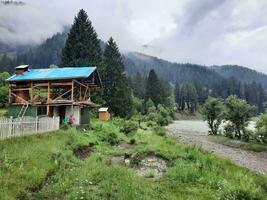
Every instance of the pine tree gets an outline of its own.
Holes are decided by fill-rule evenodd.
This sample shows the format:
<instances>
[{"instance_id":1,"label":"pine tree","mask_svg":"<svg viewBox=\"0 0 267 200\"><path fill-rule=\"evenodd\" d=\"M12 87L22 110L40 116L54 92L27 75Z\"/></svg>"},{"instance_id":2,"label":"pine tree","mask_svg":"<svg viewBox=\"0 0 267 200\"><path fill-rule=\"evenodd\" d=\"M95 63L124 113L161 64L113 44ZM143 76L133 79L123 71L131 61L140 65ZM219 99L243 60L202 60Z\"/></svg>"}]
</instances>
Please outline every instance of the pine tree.
<instances>
[{"instance_id":1,"label":"pine tree","mask_svg":"<svg viewBox=\"0 0 267 200\"><path fill-rule=\"evenodd\" d=\"M162 104L162 93L161 89L162 89L160 82L157 76L157 75L153 69L151 71L150 69L149 75L147 80L146 89L146 95L145 99L146 101L150 98L157 107L158 104Z\"/></svg>"},{"instance_id":2,"label":"pine tree","mask_svg":"<svg viewBox=\"0 0 267 200\"><path fill-rule=\"evenodd\" d=\"M101 74L102 70L102 54L100 45L100 41L98 38L97 34L92 25L92 22L88 18L87 14L82 8L76 17L68 35L65 46L62 50L62 64L65 66L97 66Z\"/></svg>"},{"instance_id":3,"label":"pine tree","mask_svg":"<svg viewBox=\"0 0 267 200\"><path fill-rule=\"evenodd\" d=\"M175 101L179 108L180 108L180 94L181 96L180 92L181 93L180 89L180 85L177 83L175 86L175 91L174 89L175 93L175 96L174 94L175 98Z\"/></svg>"},{"instance_id":4,"label":"pine tree","mask_svg":"<svg viewBox=\"0 0 267 200\"><path fill-rule=\"evenodd\" d=\"M146 81L144 77L139 73L141 72L137 72L135 76L133 76L132 80L132 84L133 92L134 96L139 97L137 98L144 99L145 97L145 87Z\"/></svg>"},{"instance_id":5,"label":"pine tree","mask_svg":"<svg viewBox=\"0 0 267 200\"><path fill-rule=\"evenodd\" d=\"M104 63L105 69L102 78L104 86L104 96L106 103L114 114L121 117L125 117L131 113L132 109L132 95L131 90L129 86L129 81L124 71L124 67L121 55L117 46L113 38L110 38L104 52Z\"/></svg>"}]
</instances>

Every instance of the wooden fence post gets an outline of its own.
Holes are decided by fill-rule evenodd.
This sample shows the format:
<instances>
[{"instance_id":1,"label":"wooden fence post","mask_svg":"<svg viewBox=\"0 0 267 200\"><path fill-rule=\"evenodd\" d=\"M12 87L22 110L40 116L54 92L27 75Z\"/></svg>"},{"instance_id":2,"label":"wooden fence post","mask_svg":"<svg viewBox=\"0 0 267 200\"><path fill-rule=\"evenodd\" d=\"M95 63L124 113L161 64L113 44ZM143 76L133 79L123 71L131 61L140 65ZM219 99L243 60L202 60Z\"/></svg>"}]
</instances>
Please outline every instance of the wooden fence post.
<instances>
[{"instance_id":1,"label":"wooden fence post","mask_svg":"<svg viewBox=\"0 0 267 200\"><path fill-rule=\"evenodd\" d=\"M13 123L13 118L14 117L10 116L9 123L9 129L7 137L12 137Z\"/></svg>"},{"instance_id":2,"label":"wooden fence post","mask_svg":"<svg viewBox=\"0 0 267 200\"><path fill-rule=\"evenodd\" d=\"M35 120L36 129L36 133L38 133L38 116L36 116L36 122Z\"/></svg>"}]
</instances>

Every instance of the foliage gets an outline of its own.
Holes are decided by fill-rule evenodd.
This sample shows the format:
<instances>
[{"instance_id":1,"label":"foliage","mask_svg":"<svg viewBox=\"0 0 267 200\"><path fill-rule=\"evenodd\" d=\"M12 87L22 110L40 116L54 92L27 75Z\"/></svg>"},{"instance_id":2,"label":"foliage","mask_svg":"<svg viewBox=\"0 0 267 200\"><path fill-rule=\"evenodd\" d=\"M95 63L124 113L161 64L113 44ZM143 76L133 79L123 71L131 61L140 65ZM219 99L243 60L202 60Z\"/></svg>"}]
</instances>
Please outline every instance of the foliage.
<instances>
[{"instance_id":1,"label":"foliage","mask_svg":"<svg viewBox=\"0 0 267 200\"><path fill-rule=\"evenodd\" d=\"M109 143L110 145L114 145L118 144L119 140L117 135L113 132L112 132L108 134L107 135L104 139L103 137L103 141L105 141Z\"/></svg>"},{"instance_id":2,"label":"foliage","mask_svg":"<svg viewBox=\"0 0 267 200\"><path fill-rule=\"evenodd\" d=\"M234 138L235 128L231 123L227 123L224 127L224 135L229 138L233 139Z\"/></svg>"},{"instance_id":3,"label":"foliage","mask_svg":"<svg viewBox=\"0 0 267 200\"><path fill-rule=\"evenodd\" d=\"M166 134L166 129L163 127L159 126L155 126L153 129L154 133L159 136L165 136Z\"/></svg>"},{"instance_id":4,"label":"foliage","mask_svg":"<svg viewBox=\"0 0 267 200\"><path fill-rule=\"evenodd\" d=\"M201 91L197 91L195 86L193 85L185 84L180 86L179 84L176 84L175 89L175 100L178 106L178 110L183 112L186 110L187 110L191 113L195 113L196 112L198 103L200 103L200 101L198 99L198 93L201 93ZM203 97L201 97L201 101L203 101Z\"/></svg>"},{"instance_id":5,"label":"foliage","mask_svg":"<svg viewBox=\"0 0 267 200\"><path fill-rule=\"evenodd\" d=\"M88 18L87 14L82 8L75 19L74 22L70 29L64 48L62 50L62 64L65 66L97 66L99 71L101 71L102 63L102 53L100 45L100 41L95 30L92 25L92 22Z\"/></svg>"},{"instance_id":6,"label":"foliage","mask_svg":"<svg viewBox=\"0 0 267 200\"><path fill-rule=\"evenodd\" d=\"M159 104L163 103L162 88L160 81L158 78L158 77L154 70L152 69L149 73L147 80L146 87L146 92L145 96L146 102L149 99L151 99L156 106Z\"/></svg>"},{"instance_id":7,"label":"foliage","mask_svg":"<svg viewBox=\"0 0 267 200\"><path fill-rule=\"evenodd\" d=\"M258 137L257 138L258 140L263 142L266 143L267 143L267 112L263 114L262 114L257 121L256 125L257 133Z\"/></svg>"},{"instance_id":8,"label":"foliage","mask_svg":"<svg viewBox=\"0 0 267 200\"><path fill-rule=\"evenodd\" d=\"M140 99L144 99L145 98L146 78L147 77L145 77L139 72L137 72L136 75L133 76L131 81L131 85L133 89L133 92L134 96L135 96Z\"/></svg>"},{"instance_id":9,"label":"foliage","mask_svg":"<svg viewBox=\"0 0 267 200\"><path fill-rule=\"evenodd\" d=\"M120 130L122 132L126 135L128 135L132 133L135 133L137 131L138 127L138 126L135 122L131 121L125 121L122 126Z\"/></svg>"},{"instance_id":10,"label":"foliage","mask_svg":"<svg viewBox=\"0 0 267 200\"><path fill-rule=\"evenodd\" d=\"M217 135L219 127L222 121L222 118L223 104L221 100L210 97L206 100L206 101L202 108L201 112L203 116L204 120L207 120L210 130L210 133L214 135Z\"/></svg>"},{"instance_id":11,"label":"foliage","mask_svg":"<svg viewBox=\"0 0 267 200\"><path fill-rule=\"evenodd\" d=\"M241 139L242 134L246 133L245 132L246 127L248 123L251 118L251 114L253 109L253 107L248 104L245 100L240 99L235 96L230 96L225 100L225 104L224 119L231 122L235 129L235 136L240 139Z\"/></svg>"},{"instance_id":12,"label":"foliage","mask_svg":"<svg viewBox=\"0 0 267 200\"><path fill-rule=\"evenodd\" d=\"M10 76L8 72L4 72L0 73L0 108L5 106L6 102L7 102L8 92L8 87L6 81L6 79Z\"/></svg>"},{"instance_id":13,"label":"foliage","mask_svg":"<svg viewBox=\"0 0 267 200\"><path fill-rule=\"evenodd\" d=\"M121 55L117 46L117 45L113 39L114 38L110 38L104 52L104 61L105 67L102 74L102 78L104 86L104 98L107 105L110 109L116 116L125 117L132 115L133 103L131 91L128 78L124 72L124 64L123 66Z\"/></svg>"}]
</instances>

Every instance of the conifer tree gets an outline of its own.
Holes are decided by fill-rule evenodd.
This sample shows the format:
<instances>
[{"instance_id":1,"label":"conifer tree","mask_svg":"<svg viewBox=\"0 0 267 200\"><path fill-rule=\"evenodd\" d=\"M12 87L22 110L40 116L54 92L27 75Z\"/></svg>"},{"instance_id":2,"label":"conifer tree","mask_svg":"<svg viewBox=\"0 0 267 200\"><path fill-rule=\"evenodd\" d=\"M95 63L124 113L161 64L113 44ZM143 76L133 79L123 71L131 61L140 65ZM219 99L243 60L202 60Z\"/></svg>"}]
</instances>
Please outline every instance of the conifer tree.
<instances>
[{"instance_id":1,"label":"conifer tree","mask_svg":"<svg viewBox=\"0 0 267 200\"><path fill-rule=\"evenodd\" d=\"M146 86L146 98L145 96L146 101L150 98L157 107L158 104L162 104L162 93L161 88L162 90L161 84L159 80L157 75L153 69L149 71L149 73Z\"/></svg>"},{"instance_id":2,"label":"conifer tree","mask_svg":"<svg viewBox=\"0 0 267 200\"><path fill-rule=\"evenodd\" d=\"M92 25L92 22L88 18L87 14L82 8L76 17L68 35L65 46L62 50L62 64L65 66L97 66L101 74L102 70L101 67L102 65L102 54L100 45L100 41L95 30Z\"/></svg>"},{"instance_id":3,"label":"conifer tree","mask_svg":"<svg viewBox=\"0 0 267 200\"><path fill-rule=\"evenodd\" d=\"M123 66L122 58L116 43L112 38L110 38L104 52L104 63L105 69L102 78L104 86L104 96L106 103L114 114L121 117L125 117L131 113L132 109L132 95L131 90L129 85L129 81L125 73L124 64Z\"/></svg>"}]
</instances>

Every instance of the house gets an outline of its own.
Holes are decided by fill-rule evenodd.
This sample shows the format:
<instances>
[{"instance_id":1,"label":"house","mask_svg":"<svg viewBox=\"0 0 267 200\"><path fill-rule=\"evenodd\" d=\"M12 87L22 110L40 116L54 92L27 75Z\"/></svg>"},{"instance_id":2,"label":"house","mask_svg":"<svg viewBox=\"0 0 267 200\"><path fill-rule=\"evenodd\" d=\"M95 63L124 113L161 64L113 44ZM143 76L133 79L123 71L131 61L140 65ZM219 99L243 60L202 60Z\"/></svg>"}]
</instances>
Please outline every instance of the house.
<instances>
[{"instance_id":1,"label":"house","mask_svg":"<svg viewBox=\"0 0 267 200\"><path fill-rule=\"evenodd\" d=\"M80 125L89 124L90 108L99 106L91 101L91 91L97 89L102 88L102 84L96 67L74 67L60 68L38 69L30 69L28 65L23 65L16 67L16 73L7 80L9 84L9 114L14 117L31 116L44 116L54 117L59 116L61 122L71 116L74 116L74 124Z\"/></svg>"}]
</instances>

